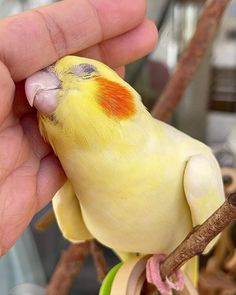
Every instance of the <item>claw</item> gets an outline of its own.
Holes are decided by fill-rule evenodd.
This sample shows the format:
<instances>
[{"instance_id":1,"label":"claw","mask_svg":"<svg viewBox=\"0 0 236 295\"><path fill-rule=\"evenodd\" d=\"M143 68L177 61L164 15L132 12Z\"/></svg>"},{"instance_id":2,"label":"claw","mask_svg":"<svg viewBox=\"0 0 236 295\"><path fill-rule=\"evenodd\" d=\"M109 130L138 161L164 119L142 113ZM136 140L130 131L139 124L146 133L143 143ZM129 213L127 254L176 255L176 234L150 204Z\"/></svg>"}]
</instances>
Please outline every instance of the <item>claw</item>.
<instances>
[{"instance_id":1,"label":"claw","mask_svg":"<svg viewBox=\"0 0 236 295\"><path fill-rule=\"evenodd\" d=\"M178 291L182 291L184 287L184 276L181 270L179 270L175 271L176 281L174 282L167 278L166 279L165 281L162 280L160 272L160 263L164 261L166 257L166 255L161 254L159 255L155 255L150 258L149 259L146 266L146 273L147 281L152 284L155 285L158 290L161 294L167 294L173 289Z\"/></svg>"}]
</instances>

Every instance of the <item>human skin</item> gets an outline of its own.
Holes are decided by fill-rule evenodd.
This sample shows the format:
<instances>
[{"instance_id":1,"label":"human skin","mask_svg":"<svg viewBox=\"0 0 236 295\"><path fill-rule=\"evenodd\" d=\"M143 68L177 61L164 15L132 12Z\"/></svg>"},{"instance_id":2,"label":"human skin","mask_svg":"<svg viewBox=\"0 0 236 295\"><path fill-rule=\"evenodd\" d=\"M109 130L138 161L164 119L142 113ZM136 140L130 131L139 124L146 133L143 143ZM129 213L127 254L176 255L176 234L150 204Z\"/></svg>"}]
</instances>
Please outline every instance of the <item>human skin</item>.
<instances>
[{"instance_id":1,"label":"human skin","mask_svg":"<svg viewBox=\"0 0 236 295\"><path fill-rule=\"evenodd\" d=\"M138 0L125 0L113 1L107 0L65 0L52 5L40 8L11 17L6 18L0 22L0 134L0 255L5 254L15 242L30 222L33 216L48 203L56 192L62 185L65 179L64 173L55 155L39 134L35 110L29 107L24 92L24 79L36 71L47 66L63 56L69 54L76 54L100 60L116 70L119 74L124 75L124 65L133 61L149 52L154 48L157 38L157 31L155 25L145 18L146 0Z\"/></svg>"}]
</instances>

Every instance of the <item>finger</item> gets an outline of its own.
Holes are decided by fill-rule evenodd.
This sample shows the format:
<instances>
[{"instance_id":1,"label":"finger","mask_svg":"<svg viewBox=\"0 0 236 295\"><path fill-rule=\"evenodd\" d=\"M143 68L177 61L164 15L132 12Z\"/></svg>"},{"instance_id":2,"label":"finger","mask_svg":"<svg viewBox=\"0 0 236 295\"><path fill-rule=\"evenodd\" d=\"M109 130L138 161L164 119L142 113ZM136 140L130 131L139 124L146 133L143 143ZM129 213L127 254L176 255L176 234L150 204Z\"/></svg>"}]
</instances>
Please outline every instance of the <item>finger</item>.
<instances>
[{"instance_id":1,"label":"finger","mask_svg":"<svg viewBox=\"0 0 236 295\"><path fill-rule=\"evenodd\" d=\"M35 186L35 182L34 177L32 177L31 173L28 173L31 168L30 166L25 166L25 167L17 169L10 175L1 183L0 197L0 212L1 216L0 237L0 256L2 255L15 243L17 239L30 222L32 218L36 211L37 206L37 202L34 196Z\"/></svg>"},{"instance_id":2,"label":"finger","mask_svg":"<svg viewBox=\"0 0 236 295\"><path fill-rule=\"evenodd\" d=\"M31 148L34 153L39 160L40 160L50 153L53 149L48 145L40 134L38 126L37 118L36 117L36 113L32 114L28 114L21 119L21 124L23 128L25 136L26 136L31 146Z\"/></svg>"},{"instance_id":3,"label":"finger","mask_svg":"<svg viewBox=\"0 0 236 295\"><path fill-rule=\"evenodd\" d=\"M127 64L151 52L156 45L157 39L157 29L155 25L152 21L145 19L139 26L132 30L128 32L116 37L103 42L97 45L84 50L77 54L86 57L92 57L95 59L100 60L114 68Z\"/></svg>"},{"instance_id":4,"label":"finger","mask_svg":"<svg viewBox=\"0 0 236 295\"><path fill-rule=\"evenodd\" d=\"M125 76L125 66L121 66L121 67L115 69L115 70L121 78L124 78Z\"/></svg>"},{"instance_id":5,"label":"finger","mask_svg":"<svg viewBox=\"0 0 236 295\"><path fill-rule=\"evenodd\" d=\"M3 126L3 123L5 119L9 116L11 110L14 94L15 86L12 80L9 72L5 66L5 65L0 62L0 91L1 89L0 96L0 130Z\"/></svg>"},{"instance_id":6,"label":"finger","mask_svg":"<svg viewBox=\"0 0 236 295\"><path fill-rule=\"evenodd\" d=\"M0 189L0 213L1 217L0 232L0 256L6 252L15 242L20 235L30 222L34 214L50 201L50 200L63 183L65 177L62 169L56 157L51 153L40 161L32 154L30 148L28 151L29 155L27 155L27 151L22 146L23 154L20 150L16 156L15 165L16 168L9 174L2 178ZM24 156L30 157L29 161L24 163ZM19 141L20 135L19 138L14 138L14 141ZM13 146L8 147L14 148L14 143Z\"/></svg>"},{"instance_id":7,"label":"finger","mask_svg":"<svg viewBox=\"0 0 236 295\"><path fill-rule=\"evenodd\" d=\"M30 106L26 98L25 93L25 80L21 81L16 83L14 102L13 105L14 114L19 118L20 118L26 114L29 113L36 113L36 110Z\"/></svg>"},{"instance_id":8,"label":"finger","mask_svg":"<svg viewBox=\"0 0 236 295\"><path fill-rule=\"evenodd\" d=\"M38 206L38 210L40 210L47 205L55 194L63 184L65 182L66 178L62 168L58 159L53 153L52 153L47 156L41 161L40 168L38 174L37 190Z\"/></svg>"},{"instance_id":9,"label":"finger","mask_svg":"<svg viewBox=\"0 0 236 295\"><path fill-rule=\"evenodd\" d=\"M55 4L30 11L8 18L0 22L0 58L8 67L13 78L16 81L22 80L34 72L54 62L62 56L80 51L104 40L114 37L134 28L143 20L145 13L145 0L136 0L134 5L134 0L122 0L118 1L102 0L69 0L67 1L61 1Z\"/></svg>"}]
</instances>

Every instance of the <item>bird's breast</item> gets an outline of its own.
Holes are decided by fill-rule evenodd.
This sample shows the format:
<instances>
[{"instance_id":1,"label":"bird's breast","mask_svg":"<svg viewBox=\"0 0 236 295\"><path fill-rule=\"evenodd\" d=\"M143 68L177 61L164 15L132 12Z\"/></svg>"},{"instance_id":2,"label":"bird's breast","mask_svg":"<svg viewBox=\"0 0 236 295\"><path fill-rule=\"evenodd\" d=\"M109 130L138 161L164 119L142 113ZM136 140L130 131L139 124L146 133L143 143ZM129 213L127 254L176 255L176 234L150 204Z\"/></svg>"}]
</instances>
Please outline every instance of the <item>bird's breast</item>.
<instances>
[{"instance_id":1,"label":"bird's breast","mask_svg":"<svg viewBox=\"0 0 236 295\"><path fill-rule=\"evenodd\" d=\"M184 167L175 167L178 172L178 176L169 173L165 163L160 159L158 162L153 159L143 161L141 156L113 158L114 155L97 155L89 156L85 154L73 158L73 165L69 165L68 169L64 167L73 185L81 205L83 217L86 225L91 233L100 241L104 244L119 251L148 253L163 252L169 252L173 247L179 243L191 228L191 219L189 209L183 192L181 172L183 175ZM176 231L176 224L179 224L179 231Z\"/></svg>"}]
</instances>

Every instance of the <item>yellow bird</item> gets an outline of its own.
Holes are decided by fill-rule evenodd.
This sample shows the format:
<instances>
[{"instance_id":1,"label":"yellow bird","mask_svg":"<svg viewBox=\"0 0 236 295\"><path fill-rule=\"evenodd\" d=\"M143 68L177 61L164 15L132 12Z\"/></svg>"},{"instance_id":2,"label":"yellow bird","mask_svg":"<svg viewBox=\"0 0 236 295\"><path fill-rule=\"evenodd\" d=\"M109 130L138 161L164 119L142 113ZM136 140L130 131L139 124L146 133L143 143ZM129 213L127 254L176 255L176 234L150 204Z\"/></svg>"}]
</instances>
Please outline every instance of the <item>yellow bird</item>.
<instances>
[{"instance_id":1,"label":"yellow bird","mask_svg":"<svg viewBox=\"0 0 236 295\"><path fill-rule=\"evenodd\" d=\"M73 56L66 56L51 66L34 74L27 79L25 87L29 103L38 109L39 126L42 135L51 145L60 160L68 179L53 199L53 205L59 226L65 238L76 242L95 238L118 253L123 259L133 254L168 254L180 243L194 226L200 224L214 212L224 201L224 193L220 169L209 147L166 124L153 118L144 106L138 93L111 69L102 63L91 59Z\"/></svg>"}]
</instances>

